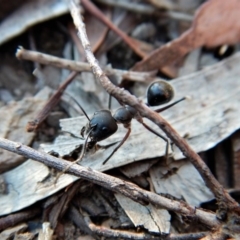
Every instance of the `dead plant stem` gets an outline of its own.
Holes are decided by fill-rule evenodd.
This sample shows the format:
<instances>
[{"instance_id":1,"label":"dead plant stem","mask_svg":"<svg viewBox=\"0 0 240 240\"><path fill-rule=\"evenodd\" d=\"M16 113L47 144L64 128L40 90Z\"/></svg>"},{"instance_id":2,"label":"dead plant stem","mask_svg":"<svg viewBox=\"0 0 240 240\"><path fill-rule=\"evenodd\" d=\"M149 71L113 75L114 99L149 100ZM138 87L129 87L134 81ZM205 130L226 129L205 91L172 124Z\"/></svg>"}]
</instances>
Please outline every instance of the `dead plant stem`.
<instances>
[{"instance_id":1,"label":"dead plant stem","mask_svg":"<svg viewBox=\"0 0 240 240\"><path fill-rule=\"evenodd\" d=\"M91 68L89 64L84 62L79 62L61 58L46 54L35 51L27 50L22 47L17 48L16 56L17 58L22 60L28 60L42 64L47 65L54 66L54 67L67 69L72 71L83 72L92 72ZM148 72L138 72L116 69L108 68L109 67L105 68L105 72L110 75L115 74L120 76L125 79L127 79L133 81L145 82L153 79L154 76L156 71Z\"/></svg>"}]
</instances>

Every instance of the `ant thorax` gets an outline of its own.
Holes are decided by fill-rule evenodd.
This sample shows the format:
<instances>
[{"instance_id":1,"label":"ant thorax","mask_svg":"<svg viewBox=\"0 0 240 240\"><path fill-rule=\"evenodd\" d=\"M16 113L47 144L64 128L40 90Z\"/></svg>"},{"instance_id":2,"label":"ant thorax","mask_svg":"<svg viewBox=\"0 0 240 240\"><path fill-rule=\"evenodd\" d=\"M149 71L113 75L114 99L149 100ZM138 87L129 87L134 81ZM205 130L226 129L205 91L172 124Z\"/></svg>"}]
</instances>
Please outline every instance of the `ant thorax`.
<instances>
[{"instance_id":1,"label":"ant thorax","mask_svg":"<svg viewBox=\"0 0 240 240\"><path fill-rule=\"evenodd\" d=\"M129 124L133 118L134 118L136 114L136 110L133 108L127 105L128 106L123 106L117 109L113 116L114 118L117 122L118 123L125 124Z\"/></svg>"}]
</instances>

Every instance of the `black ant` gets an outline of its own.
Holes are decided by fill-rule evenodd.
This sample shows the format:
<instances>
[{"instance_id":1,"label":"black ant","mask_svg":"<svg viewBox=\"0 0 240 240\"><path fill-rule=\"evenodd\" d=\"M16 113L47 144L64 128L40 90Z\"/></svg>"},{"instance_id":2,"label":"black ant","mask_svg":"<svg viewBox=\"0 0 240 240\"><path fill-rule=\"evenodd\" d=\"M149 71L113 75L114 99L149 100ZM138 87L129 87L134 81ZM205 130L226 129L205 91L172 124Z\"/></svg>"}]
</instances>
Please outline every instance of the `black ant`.
<instances>
[{"instance_id":1,"label":"black ant","mask_svg":"<svg viewBox=\"0 0 240 240\"><path fill-rule=\"evenodd\" d=\"M124 127L127 128L127 132L122 140L108 157L104 160L103 164L105 164L121 146L122 146L129 136L131 132L131 121L133 118L137 118L137 111L133 107L126 105L119 108L116 111L113 116L110 110L103 109L95 112L91 119L88 116L82 107L78 104L84 114L89 121L87 125L81 129L81 133L82 137L86 136L85 142L82 149L80 156L73 164L82 160L88 144L92 144L90 145L93 146L98 142L103 140L109 137L115 133L118 128L118 124L123 124ZM174 95L174 91L171 85L165 81L161 80L154 82L148 87L147 94L147 106L157 106L171 101ZM142 121L140 121L144 127L156 135L163 139L166 143L166 156L168 156L169 143L168 139L157 132ZM180 99L165 107L154 110L159 113L186 99L185 97ZM67 171L69 167L63 171ZM90 142L87 141L90 137Z\"/></svg>"},{"instance_id":2,"label":"black ant","mask_svg":"<svg viewBox=\"0 0 240 240\"><path fill-rule=\"evenodd\" d=\"M118 128L118 124L122 124L128 130L123 139L113 151L108 158L104 160L103 164L105 164L122 145L126 141L129 136L131 132L131 120L137 116L137 111L132 107L127 105L121 107L117 109L113 116L110 111L105 109L96 111L91 119L87 115L81 106L81 109L89 121L86 127L83 127L81 132L82 138L86 133L86 140L81 154L78 160L79 162L82 158L86 149L88 138L90 138L91 145L95 145L96 143L105 139L109 137L115 133ZM150 106L157 106L171 101L174 95L174 91L171 85L164 81L156 81L151 84L148 88L147 93L147 104ZM141 121L144 127L161 138L167 142L166 151L166 155L169 145L168 139L160 134L143 122ZM171 107L176 104L185 99L185 97L180 99L165 107L155 110L157 112L161 112Z\"/></svg>"}]
</instances>

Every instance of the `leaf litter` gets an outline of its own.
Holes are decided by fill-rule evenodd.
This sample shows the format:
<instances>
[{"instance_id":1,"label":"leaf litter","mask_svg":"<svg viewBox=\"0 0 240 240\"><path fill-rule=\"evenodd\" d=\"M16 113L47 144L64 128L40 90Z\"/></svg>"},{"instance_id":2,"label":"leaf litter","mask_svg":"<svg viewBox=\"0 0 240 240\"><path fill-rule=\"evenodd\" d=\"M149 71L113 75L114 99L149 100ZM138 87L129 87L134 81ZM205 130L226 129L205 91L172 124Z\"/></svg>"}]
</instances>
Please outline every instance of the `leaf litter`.
<instances>
[{"instance_id":1,"label":"leaf litter","mask_svg":"<svg viewBox=\"0 0 240 240\"><path fill-rule=\"evenodd\" d=\"M191 68L187 69L191 60L186 65L186 69L180 74L184 76L171 81L176 90L175 99L189 94L192 98L162 114L186 139L197 152L206 151L227 137L239 128L238 118L239 114L239 86L237 78L239 74L238 70L239 54L235 55L226 60L197 72L197 55L193 56L195 63ZM150 174L146 181L149 182L151 191L171 197L179 198L197 207L203 202L211 200L213 196L203 182L199 174L188 161L184 160L181 152L173 144L172 151L174 160L165 165L159 158L164 155L165 143L153 135L148 133L141 125L134 121L132 136L104 167L101 162L110 154L116 143L120 141L126 130L121 127L117 133L110 138L100 143L100 147L93 152L87 153L81 164L101 171L109 170L124 166L120 171L130 180L134 181L134 178ZM156 55L151 55L135 66L133 70L144 71L154 69L158 69L173 63L194 49L203 46L212 47L224 44L234 44L239 41L238 24L235 20L239 12L238 1L230 0L228 4L215 0L211 0L201 6L197 12L191 28L179 38L157 50ZM54 186L49 180L52 175L52 171L42 164L29 160L18 167L1 175L7 189L2 191L0 201L0 213L4 215L20 210L40 200L50 196L77 180L76 177L64 174ZM115 193L115 197L135 226L145 228L150 232L168 234L170 229L174 227L168 211L157 209L153 206L143 206ZM83 140L74 138L66 134L56 138L53 144L41 144L42 148L47 152L72 157L81 147ZM106 106L106 98L94 95L97 91L90 88L92 84L96 84L94 89L99 89L99 84L91 77L85 74L68 90L72 96L78 91L81 81L91 80L91 83L82 87L82 94L78 97L81 104L89 106L89 115L95 111L88 99L90 94L99 101L94 108L98 109L98 105ZM60 122L63 131L68 131L79 136L81 129L87 122L83 116L69 119L64 119ZM238 165L238 142L234 140L235 164ZM104 44L100 46L104 59L106 56L101 48L106 42L106 36L101 35ZM150 164L143 161L136 164L137 161L154 158ZM133 167L129 169L125 164L135 163L136 172ZM148 59L152 61L153 57L158 64L148 64ZM215 29L217 23L224 27ZM209 21L210 15L216 21ZM189 71L194 73L185 76ZM223 15L218 13L225 10ZM67 112L71 106L65 108ZM123 18L124 23L128 22ZM34 172L34 176L30 173Z\"/></svg>"},{"instance_id":2,"label":"leaf litter","mask_svg":"<svg viewBox=\"0 0 240 240\"><path fill-rule=\"evenodd\" d=\"M198 10L195 15L195 18L190 29L182 34L180 37L168 43L157 49L142 61L138 63L131 69L137 71L149 71L158 69L179 60L191 51L199 47L205 46L206 47L214 47L226 44L234 44L240 42L240 25L237 20L240 13L240 2L236 0L223 1L219 0L210 0L203 4Z\"/></svg>"},{"instance_id":3,"label":"leaf litter","mask_svg":"<svg viewBox=\"0 0 240 240\"><path fill-rule=\"evenodd\" d=\"M239 85L237 79L239 69L238 66L239 53L226 60L196 73L172 81L173 88L180 89L176 94L176 99L181 95L192 93L192 99L164 113L163 114L183 136L187 134L189 143L199 152L209 149L228 136L240 127L237 116L239 116L239 99L232 96L239 95ZM94 153L86 156L80 164L98 170L103 171L148 158L156 158L164 155L165 151L165 143L154 135L144 130L142 126L138 122L134 122L133 126L132 135L106 165L102 165L102 161L110 154L114 146L112 146L107 149L101 149ZM34 202L46 197L68 185L71 181L75 181L77 177L61 178L53 190L51 186L45 186L37 197L34 187L34 192L27 186L31 182L32 186L36 185L47 175L43 171L43 177L40 172L36 180L31 178L26 182L17 181L18 185L17 189L25 188L21 191L23 199L34 193L35 198ZM71 137L67 134L58 137L53 145L46 144L42 144L42 148L47 152L55 152L62 156L70 155L83 144L83 140ZM80 136L81 129L87 122L85 117L76 117L78 118L62 119L60 122L63 130L74 134ZM110 145L120 141L125 133L125 129L121 127L116 134L100 143L100 146L108 147ZM10 176L21 174L28 170L24 168L34 168L35 161L21 166L18 171L15 169L11 172L5 173ZM23 203L29 204L29 198L18 203L14 202L14 209L20 209L24 206ZM175 159L182 159L182 153L178 150L174 148L173 155ZM232 124L223 125L221 129L218 126L227 121ZM8 208L0 208L0 212L5 213ZM7 183L14 186L14 181ZM196 125L196 119L203 119L197 123ZM208 85L209 91L206 91L206 84ZM215 114L219 111L219 117ZM226 112L230 107L231 111ZM200 175L193 175L198 178ZM223 80L228 78L228 82ZM221 100L224 95L224 101ZM226 101L229 97L229 103ZM151 142L150 146L147 142ZM138 146L142 146L140 150ZM2 198L3 202L7 202Z\"/></svg>"}]
</instances>

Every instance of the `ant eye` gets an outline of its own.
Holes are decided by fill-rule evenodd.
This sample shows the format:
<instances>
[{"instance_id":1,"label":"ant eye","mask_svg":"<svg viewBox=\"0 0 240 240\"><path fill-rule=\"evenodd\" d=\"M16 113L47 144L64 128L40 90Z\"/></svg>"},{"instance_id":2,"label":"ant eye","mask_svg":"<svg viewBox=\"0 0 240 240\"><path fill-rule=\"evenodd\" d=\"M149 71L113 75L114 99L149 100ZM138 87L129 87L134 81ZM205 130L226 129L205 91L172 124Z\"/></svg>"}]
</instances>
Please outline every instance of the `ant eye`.
<instances>
[{"instance_id":1,"label":"ant eye","mask_svg":"<svg viewBox=\"0 0 240 240\"><path fill-rule=\"evenodd\" d=\"M156 81L158 82L154 82L148 87L147 94L147 100L149 105L151 106L155 106L163 104L168 102L171 101L174 95L174 91L171 85L168 83L164 81Z\"/></svg>"}]
</instances>

